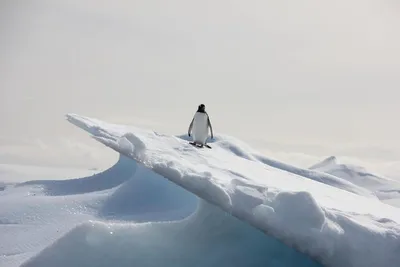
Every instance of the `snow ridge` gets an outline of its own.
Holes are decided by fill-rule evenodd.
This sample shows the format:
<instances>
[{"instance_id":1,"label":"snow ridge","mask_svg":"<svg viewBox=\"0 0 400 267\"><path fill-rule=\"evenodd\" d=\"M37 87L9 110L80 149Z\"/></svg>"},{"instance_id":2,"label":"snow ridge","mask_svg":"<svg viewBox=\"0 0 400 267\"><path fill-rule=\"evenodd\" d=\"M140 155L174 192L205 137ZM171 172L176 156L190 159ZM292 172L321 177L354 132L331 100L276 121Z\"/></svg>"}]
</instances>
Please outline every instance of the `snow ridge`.
<instances>
[{"instance_id":1,"label":"snow ridge","mask_svg":"<svg viewBox=\"0 0 400 267\"><path fill-rule=\"evenodd\" d=\"M397 208L385 204L373 197L366 197L361 190L344 190L340 187L344 184L339 177L331 176L341 183L333 183L322 175L318 178L318 172L312 172L313 179L309 178L310 170L305 170L259 157L254 161L254 155L243 157L244 153L234 144L230 145L231 149L226 150L227 142L214 141L212 150L194 148L185 141L178 137L159 134L153 131L120 125L114 125L90 118L69 114L68 120L92 134L95 139L136 161L144 166L249 224L312 257L327 266L394 266L396 262L400 262L400 213ZM243 156L237 156L238 151Z\"/></svg>"},{"instance_id":2,"label":"snow ridge","mask_svg":"<svg viewBox=\"0 0 400 267\"><path fill-rule=\"evenodd\" d=\"M379 198L382 202L388 203L397 207L400 207L400 182L368 172L365 168L351 164L341 163L336 157L332 156L310 167L312 170L336 176L360 187L362 187L372 193Z\"/></svg>"}]
</instances>

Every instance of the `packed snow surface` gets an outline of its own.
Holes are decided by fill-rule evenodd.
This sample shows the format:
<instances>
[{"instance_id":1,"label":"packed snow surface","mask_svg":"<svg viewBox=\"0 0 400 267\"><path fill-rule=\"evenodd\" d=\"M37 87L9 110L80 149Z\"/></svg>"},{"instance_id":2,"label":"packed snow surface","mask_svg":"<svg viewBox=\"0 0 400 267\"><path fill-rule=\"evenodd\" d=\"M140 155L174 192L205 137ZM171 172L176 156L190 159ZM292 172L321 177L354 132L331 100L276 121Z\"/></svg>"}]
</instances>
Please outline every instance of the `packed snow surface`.
<instances>
[{"instance_id":1,"label":"packed snow surface","mask_svg":"<svg viewBox=\"0 0 400 267\"><path fill-rule=\"evenodd\" d=\"M397 207L400 207L400 181L395 180L372 173L368 171L363 167L350 164L341 163L336 157L332 156L310 167L311 170L315 170L336 176L345 179L353 184L360 186L366 189L374 194L383 202L388 203Z\"/></svg>"},{"instance_id":2,"label":"packed snow surface","mask_svg":"<svg viewBox=\"0 0 400 267\"><path fill-rule=\"evenodd\" d=\"M397 266L400 261L400 213L398 208L388 204L392 195L381 195L386 190L398 188L394 181L374 175L363 175L367 171L347 165L348 172L337 172L344 169L334 158L330 158L307 169L303 169L267 158L239 141L227 136L218 136L210 143L213 149L192 147L186 137L165 135L149 130L130 126L110 124L96 119L70 114L66 117L70 122L88 132L97 140L121 154L119 161L109 169L94 175L76 179L60 180L35 180L17 184L4 183L0 192L0 266L73 266L310 266Z\"/></svg>"},{"instance_id":3,"label":"packed snow surface","mask_svg":"<svg viewBox=\"0 0 400 267\"><path fill-rule=\"evenodd\" d=\"M400 212L397 208L383 203L364 190L357 190L357 186L347 180L330 177L326 178L321 174L318 178L318 173L310 174L311 170L303 170L284 164L271 164L271 161L266 162L254 152L222 137L212 143L213 149L197 149L181 138L162 134L148 130L125 126L108 124L104 122L70 114L69 121L92 133L95 139L133 159L173 182L242 220L296 248L329 266L388 266L400 261ZM337 186L332 186L332 181L337 181Z\"/></svg>"}]
</instances>

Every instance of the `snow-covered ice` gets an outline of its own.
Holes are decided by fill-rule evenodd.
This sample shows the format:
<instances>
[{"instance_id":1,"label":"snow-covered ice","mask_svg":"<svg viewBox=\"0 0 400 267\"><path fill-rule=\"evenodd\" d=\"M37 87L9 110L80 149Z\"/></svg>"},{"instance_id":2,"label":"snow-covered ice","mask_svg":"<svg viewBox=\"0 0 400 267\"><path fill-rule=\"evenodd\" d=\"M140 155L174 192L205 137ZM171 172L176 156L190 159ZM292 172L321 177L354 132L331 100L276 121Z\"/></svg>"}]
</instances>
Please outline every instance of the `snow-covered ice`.
<instances>
[{"instance_id":1,"label":"snow-covered ice","mask_svg":"<svg viewBox=\"0 0 400 267\"><path fill-rule=\"evenodd\" d=\"M310 167L310 169L315 170L340 177L354 184L364 188L376 195L380 200L384 202L395 206L400 208L400 182L396 180L369 172L363 167L352 164L341 163L336 157L332 156Z\"/></svg>"},{"instance_id":2,"label":"snow-covered ice","mask_svg":"<svg viewBox=\"0 0 400 267\"><path fill-rule=\"evenodd\" d=\"M5 186L0 193L0 240L1 266L68 266L319 266L397 266L400 261L400 211L390 197L396 198L397 182L372 174L358 167L340 164L333 156L307 169L303 169L267 158L234 138L220 135L211 142L212 149L199 149L189 145L185 136L173 136L131 126L110 124L97 119L68 114L68 121L90 133L95 139L121 154L119 161L109 169L97 174L78 179L58 180L36 180Z\"/></svg>"}]
</instances>

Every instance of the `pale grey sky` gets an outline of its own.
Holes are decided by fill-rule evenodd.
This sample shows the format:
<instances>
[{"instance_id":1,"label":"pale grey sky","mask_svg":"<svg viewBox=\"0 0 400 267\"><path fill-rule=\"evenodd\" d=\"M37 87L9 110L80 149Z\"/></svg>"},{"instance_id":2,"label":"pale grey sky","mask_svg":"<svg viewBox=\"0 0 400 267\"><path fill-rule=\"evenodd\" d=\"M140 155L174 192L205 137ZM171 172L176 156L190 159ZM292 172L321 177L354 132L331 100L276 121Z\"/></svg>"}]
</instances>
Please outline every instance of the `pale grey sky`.
<instances>
[{"instance_id":1,"label":"pale grey sky","mask_svg":"<svg viewBox=\"0 0 400 267\"><path fill-rule=\"evenodd\" d=\"M101 1L87 0L59 1L55 0L27 1L5 0L0 5L0 150L0 161L63 161L81 164L83 155L92 164L106 156L101 154L104 150L64 120L64 113L72 112L120 123L132 123L171 133L185 133L197 105L204 102L210 114L215 132L235 136L253 145L262 144L261 150L278 153L296 152L317 156L336 154L388 161L397 161L400 154L400 128L398 124L400 85L400 5L394 0L343 0L331 2L311 0L297 1L167 1Z\"/></svg>"}]
</instances>

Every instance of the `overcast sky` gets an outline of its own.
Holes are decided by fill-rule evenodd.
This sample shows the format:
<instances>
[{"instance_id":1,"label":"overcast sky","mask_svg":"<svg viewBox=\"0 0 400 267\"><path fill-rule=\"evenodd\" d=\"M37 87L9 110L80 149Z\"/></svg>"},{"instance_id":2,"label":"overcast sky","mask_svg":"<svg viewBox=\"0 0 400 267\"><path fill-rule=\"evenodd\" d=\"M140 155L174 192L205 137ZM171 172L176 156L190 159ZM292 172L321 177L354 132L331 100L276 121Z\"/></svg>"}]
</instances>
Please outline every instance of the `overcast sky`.
<instances>
[{"instance_id":1,"label":"overcast sky","mask_svg":"<svg viewBox=\"0 0 400 267\"><path fill-rule=\"evenodd\" d=\"M135 1L54 0L32 1L5 0L0 3L0 162L53 160L82 163L77 154L95 162L107 156L99 154L104 149L64 120L64 114L71 112L116 122L136 124L175 134L185 133L198 104L204 103L211 117L215 132L235 136L265 151L280 153L301 153L318 156L337 154L352 157L396 161L400 155L399 99L400 95L400 3L391 0L287 1L234 1L230 0L198 1L157 0Z\"/></svg>"}]
</instances>

